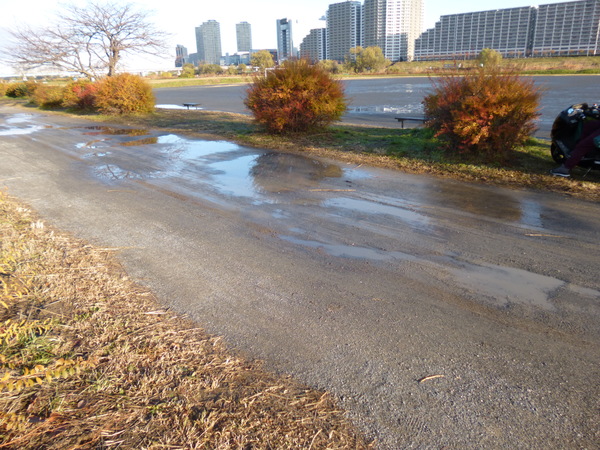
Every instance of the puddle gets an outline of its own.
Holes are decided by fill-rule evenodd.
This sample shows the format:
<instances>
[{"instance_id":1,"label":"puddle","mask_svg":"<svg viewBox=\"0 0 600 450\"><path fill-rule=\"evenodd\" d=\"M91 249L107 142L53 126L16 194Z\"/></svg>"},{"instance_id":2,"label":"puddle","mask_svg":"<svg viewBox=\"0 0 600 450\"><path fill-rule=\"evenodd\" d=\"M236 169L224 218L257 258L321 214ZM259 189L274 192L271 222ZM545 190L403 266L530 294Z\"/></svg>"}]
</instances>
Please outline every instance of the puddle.
<instances>
[{"instance_id":1,"label":"puddle","mask_svg":"<svg viewBox=\"0 0 600 450\"><path fill-rule=\"evenodd\" d=\"M239 151L243 148L236 144L226 141L193 140L170 134L171 135L160 136L157 143L163 145L163 151L170 154L177 154L183 162L203 158L211 155L222 154Z\"/></svg>"},{"instance_id":2,"label":"puddle","mask_svg":"<svg viewBox=\"0 0 600 450\"><path fill-rule=\"evenodd\" d=\"M339 198L329 199L324 202L322 206L329 207L348 209L354 212L368 216L375 214L386 215L397 218L406 223L415 229L422 230L430 228L431 222L430 218L410 209L415 207L414 206L400 199L388 199L388 203L383 199L378 200L374 199L363 200L361 199L337 197Z\"/></svg>"},{"instance_id":3,"label":"puddle","mask_svg":"<svg viewBox=\"0 0 600 450\"><path fill-rule=\"evenodd\" d=\"M256 194L265 195L272 200L277 197L281 200L281 196L302 197L306 199L315 195L311 195L311 189L316 189L325 178L334 178L341 177L344 171L338 166L298 155L267 152L256 155L245 155L234 159L211 163L210 167L216 171L213 177L216 183L223 192L233 195L245 197L254 197L257 201Z\"/></svg>"},{"instance_id":4,"label":"puddle","mask_svg":"<svg viewBox=\"0 0 600 450\"><path fill-rule=\"evenodd\" d=\"M31 122L34 117L32 114L20 113L22 114L16 114L6 119L6 123L9 124L14 125L12 124L26 123Z\"/></svg>"},{"instance_id":5,"label":"puddle","mask_svg":"<svg viewBox=\"0 0 600 450\"><path fill-rule=\"evenodd\" d=\"M385 94L400 93L404 93L421 92L429 90L433 87L430 81L426 82L420 83L409 83L401 82L389 84L386 84L385 89ZM370 84L364 84L366 85L354 84L346 89L349 95L364 94L373 94L373 88Z\"/></svg>"},{"instance_id":6,"label":"puddle","mask_svg":"<svg viewBox=\"0 0 600 450\"><path fill-rule=\"evenodd\" d=\"M162 109L184 110L191 109L198 110L202 110L205 108L199 107L191 107L189 108L182 105L168 104L159 104L154 106L157 108Z\"/></svg>"},{"instance_id":7,"label":"puddle","mask_svg":"<svg viewBox=\"0 0 600 450\"><path fill-rule=\"evenodd\" d=\"M378 113L399 114L406 114L423 115L423 108L422 104L418 103L413 104L397 105L386 105L364 106L354 106L348 107L347 112L348 113L374 114Z\"/></svg>"},{"instance_id":8,"label":"puddle","mask_svg":"<svg viewBox=\"0 0 600 450\"><path fill-rule=\"evenodd\" d=\"M0 136L22 135L31 134L39 131L47 127L39 126L35 125L37 126L32 126L19 128L0 129Z\"/></svg>"},{"instance_id":9,"label":"puddle","mask_svg":"<svg viewBox=\"0 0 600 450\"><path fill-rule=\"evenodd\" d=\"M34 133L47 128L47 126L35 124L31 124L34 118L34 115L23 113L9 116L4 122L10 127L0 126L0 136L26 135Z\"/></svg>"},{"instance_id":10,"label":"puddle","mask_svg":"<svg viewBox=\"0 0 600 450\"><path fill-rule=\"evenodd\" d=\"M466 216L477 217L486 217L493 220L516 223L535 230L543 230L544 224L544 209L539 202L513 193L502 192L495 190L449 182L443 182L432 180L420 194L422 198L421 203L438 205L444 208L451 208L458 211L462 211Z\"/></svg>"},{"instance_id":11,"label":"puddle","mask_svg":"<svg viewBox=\"0 0 600 450\"><path fill-rule=\"evenodd\" d=\"M452 278L452 282L469 290L479 296L484 296L498 306L505 307L516 304L552 311L556 309L550 299L553 292L566 285L564 281L554 278L515 268L490 264L471 264L466 262L458 261L451 257L441 257L444 264L428 258L422 258L402 252L381 250L374 248L340 244L333 244L304 239L287 235L279 235L279 239L292 244L314 249L335 257L368 260L376 262L403 261L415 262L434 268L439 274L448 273ZM596 291L572 286L568 286L571 290L591 296L600 294Z\"/></svg>"},{"instance_id":12,"label":"puddle","mask_svg":"<svg viewBox=\"0 0 600 450\"><path fill-rule=\"evenodd\" d=\"M159 142L159 138L157 137L148 137L141 139L128 141L119 143L120 146L129 147L135 146L139 146L155 144Z\"/></svg>"},{"instance_id":13,"label":"puddle","mask_svg":"<svg viewBox=\"0 0 600 450\"><path fill-rule=\"evenodd\" d=\"M513 303L523 304L529 306L533 306L548 310L555 310L549 299L551 293L566 284L558 279L537 274L519 269L489 264L478 265L463 263L463 267L450 270L456 282L462 286L491 298L500 306L507 306Z\"/></svg>"},{"instance_id":14,"label":"puddle","mask_svg":"<svg viewBox=\"0 0 600 450\"><path fill-rule=\"evenodd\" d=\"M255 185L258 191L265 193L277 193L289 191L291 186L294 190L310 189L318 187L324 178L338 178L343 175L343 171L338 165L325 163L317 160L297 155L269 152L258 156L250 170Z\"/></svg>"},{"instance_id":15,"label":"puddle","mask_svg":"<svg viewBox=\"0 0 600 450\"><path fill-rule=\"evenodd\" d=\"M78 149L95 149L100 145L97 145L105 141L104 139L97 139L99 140L95 140L84 143L79 143L74 146Z\"/></svg>"},{"instance_id":16,"label":"puddle","mask_svg":"<svg viewBox=\"0 0 600 450\"><path fill-rule=\"evenodd\" d=\"M135 129L121 128L106 126L86 126L88 127L83 127L83 129L92 131L87 131L82 134L87 135L95 136L99 135L120 136L142 136L150 134L147 129Z\"/></svg>"},{"instance_id":17,"label":"puddle","mask_svg":"<svg viewBox=\"0 0 600 450\"><path fill-rule=\"evenodd\" d=\"M77 149L94 152L85 155L86 159L97 158L98 162L95 172L98 176L112 180L131 178L181 178L189 185L199 185L228 196L250 198L255 202L266 202L271 203L284 201L303 202L320 202L321 198L311 191L318 189L324 179L342 177L345 171L339 166L299 155L272 152L246 148L227 141L214 141L191 139L172 134L157 136L147 136L147 130L104 127L85 127L84 135L133 136L146 136L139 139L128 140L106 138L75 144ZM121 153L108 151L117 146L131 148L133 153ZM360 170L350 169L353 175L360 178Z\"/></svg>"},{"instance_id":18,"label":"puddle","mask_svg":"<svg viewBox=\"0 0 600 450\"><path fill-rule=\"evenodd\" d=\"M331 244L297 238L292 236L283 235L279 235L280 239L293 244L321 250L331 256L344 258L359 259L363 259L381 262L394 260L415 261L416 257L402 252L379 250L373 248L339 244Z\"/></svg>"},{"instance_id":19,"label":"puddle","mask_svg":"<svg viewBox=\"0 0 600 450\"><path fill-rule=\"evenodd\" d=\"M139 174L129 171L123 169L115 165L108 165L97 167L95 171L97 175L114 181L128 179L140 179L142 178Z\"/></svg>"}]
</instances>

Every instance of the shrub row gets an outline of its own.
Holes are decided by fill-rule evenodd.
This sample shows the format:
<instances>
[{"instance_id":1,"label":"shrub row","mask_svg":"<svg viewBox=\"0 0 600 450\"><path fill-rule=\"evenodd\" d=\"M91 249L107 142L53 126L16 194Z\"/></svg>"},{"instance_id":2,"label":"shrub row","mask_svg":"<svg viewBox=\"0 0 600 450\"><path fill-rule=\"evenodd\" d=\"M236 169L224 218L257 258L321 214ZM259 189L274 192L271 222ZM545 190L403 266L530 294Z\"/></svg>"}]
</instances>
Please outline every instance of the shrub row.
<instances>
[{"instance_id":1,"label":"shrub row","mask_svg":"<svg viewBox=\"0 0 600 450\"><path fill-rule=\"evenodd\" d=\"M155 102L151 87L145 80L138 76L125 73L110 77L106 77L98 81L80 80L71 82L64 86L57 86L25 82L13 83L0 87L0 93L12 98L29 98L31 102L40 107L49 109L64 108L80 111L97 112L114 115L147 113L153 111Z\"/></svg>"}]
</instances>

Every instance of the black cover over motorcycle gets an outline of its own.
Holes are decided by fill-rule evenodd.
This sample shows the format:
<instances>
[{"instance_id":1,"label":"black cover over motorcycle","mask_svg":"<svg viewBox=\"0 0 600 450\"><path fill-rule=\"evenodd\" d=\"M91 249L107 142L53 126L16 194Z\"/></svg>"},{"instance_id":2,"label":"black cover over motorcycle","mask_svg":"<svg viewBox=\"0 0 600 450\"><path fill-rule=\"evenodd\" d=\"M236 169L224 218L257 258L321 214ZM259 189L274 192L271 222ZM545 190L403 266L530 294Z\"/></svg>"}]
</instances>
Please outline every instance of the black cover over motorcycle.
<instances>
[{"instance_id":1,"label":"black cover over motorcycle","mask_svg":"<svg viewBox=\"0 0 600 450\"><path fill-rule=\"evenodd\" d=\"M590 107L587 103L582 103L573 105L562 111L556 118L553 124L551 132L551 153L552 157L557 163L562 164L570 155L579 140L580 141L584 120L600 120L600 109L597 104ZM583 167L600 169L600 149L596 149L596 151L586 155L577 165Z\"/></svg>"}]
</instances>

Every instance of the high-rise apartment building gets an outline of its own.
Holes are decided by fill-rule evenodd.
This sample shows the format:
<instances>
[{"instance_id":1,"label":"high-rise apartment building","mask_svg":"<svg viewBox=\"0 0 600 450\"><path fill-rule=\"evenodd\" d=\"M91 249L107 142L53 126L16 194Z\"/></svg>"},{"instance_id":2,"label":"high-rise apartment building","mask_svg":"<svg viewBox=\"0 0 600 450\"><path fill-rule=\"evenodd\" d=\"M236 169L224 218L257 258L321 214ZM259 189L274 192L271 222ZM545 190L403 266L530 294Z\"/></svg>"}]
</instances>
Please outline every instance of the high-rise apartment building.
<instances>
[{"instance_id":1,"label":"high-rise apartment building","mask_svg":"<svg viewBox=\"0 0 600 450\"><path fill-rule=\"evenodd\" d=\"M333 60L343 62L350 49L362 45L362 4L358 1L352 0L329 5L327 13L327 58Z\"/></svg>"},{"instance_id":2,"label":"high-rise apartment building","mask_svg":"<svg viewBox=\"0 0 600 450\"><path fill-rule=\"evenodd\" d=\"M188 51L186 47L182 45L177 45L176 48L176 54L175 67L183 67L184 64L188 63L189 59L188 55Z\"/></svg>"},{"instance_id":3,"label":"high-rise apartment building","mask_svg":"<svg viewBox=\"0 0 600 450\"><path fill-rule=\"evenodd\" d=\"M427 30L418 39L416 43L416 59L420 60L429 59L463 59L475 58L483 48L493 49L499 52L505 57L525 57L530 39L530 26L534 18L535 8L527 7L515 8L441 16L434 29Z\"/></svg>"},{"instance_id":4,"label":"high-rise apartment building","mask_svg":"<svg viewBox=\"0 0 600 450\"><path fill-rule=\"evenodd\" d=\"M300 58L307 59L315 63L319 61L328 59L327 54L327 28L310 29L310 33L305 37L300 46Z\"/></svg>"},{"instance_id":5,"label":"high-rise apartment building","mask_svg":"<svg viewBox=\"0 0 600 450\"><path fill-rule=\"evenodd\" d=\"M236 24L237 51L238 52L250 52L252 48L251 25L247 22L243 22Z\"/></svg>"},{"instance_id":6,"label":"high-rise apartment building","mask_svg":"<svg viewBox=\"0 0 600 450\"><path fill-rule=\"evenodd\" d=\"M364 32L363 43L364 47L377 46L381 48L385 57L393 62L400 61L412 60L414 56L414 43L421 33L423 20L423 0L365 0L363 12L363 22Z\"/></svg>"},{"instance_id":7,"label":"high-rise apartment building","mask_svg":"<svg viewBox=\"0 0 600 450\"><path fill-rule=\"evenodd\" d=\"M538 9L533 32L533 41L531 51L532 56L600 56L600 0L583 0L579 1L540 5Z\"/></svg>"},{"instance_id":8,"label":"high-rise apartment building","mask_svg":"<svg viewBox=\"0 0 600 450\"><path fill-rule=\"evenodd\" d=\"M220 64L222 53L221 45L220 24L214 20L210 20L197 27L196 28L196 41L199 61L209 64Z\"/></svg>"},{"instance_id":9,"label":"high-rise apartment building","mask_svg":"<svg viewBox=\"0 0 600 450\"><path fill-rule=\"evenodd\" d=\"M416 60L465 59L475 58L485 48L494 49L507 58L535 56L559 56L600 55L600 0L581 0L576 1L542 5L538 7L522 7L442 16L433 29L426 30L416 41L415 56Z\"/></svg>"},{"instance_id":10,"label":"high-rise apartment building","mask_svg":"<svg viewBox=\"0 0 600 450\"><path fill-rule=\"evenodd\" d=\"M277 40L278 62L280 63L295 56L294 55L292 33L292 22L286 18L277 20Z\"/></svg>"}]
</instances>

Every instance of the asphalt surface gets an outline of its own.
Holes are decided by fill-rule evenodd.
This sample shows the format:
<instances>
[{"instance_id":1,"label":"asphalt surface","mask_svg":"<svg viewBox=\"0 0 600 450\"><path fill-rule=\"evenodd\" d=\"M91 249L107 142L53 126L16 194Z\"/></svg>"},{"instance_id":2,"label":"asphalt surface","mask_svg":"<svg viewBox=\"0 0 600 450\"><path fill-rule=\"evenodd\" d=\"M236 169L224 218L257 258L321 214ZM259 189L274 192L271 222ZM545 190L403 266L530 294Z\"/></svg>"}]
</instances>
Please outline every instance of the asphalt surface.
<instances>
[{"instance_id":1,"label":"asphalt surface","mask_svg":"<svg viewBox=\"0 0 600 450\"><path fill-rule=\"evenodd\" d=\"M400 124L395 120L395 116L423 116L422 99L434 90L428 77L395 77L397 78L353 79L343 81L349 107L342 119L343 123L383 127L400 128ZM531 76L541 95L536 137L549 139L552 124L559 112L573 104L584 102L593 103L600 102L597 89L600 76ZM154 89L157 105L172 105L181 107L183 103L199 103L203 109L246 114L250 113L243 104L246 85L232 85L228 86L201 86ZM406 127L417 126L418 122L405 122Z\"/></svg>"},{"instance_id":2,"label":"asphalt surface","mask_svg":"<svg viewBox=\"0 0 600 450\"><path fill-rule=\"evenodd\" d=\"M558 195L487 187L246 148L223 142L199 141L149 130L145 136L69 118L0 106L0 187L31 205L50 223L96 245L119 248L118 256L132 277L153 290L165 305L189 315L210 332L220 335L234 348L248 357L264 359L271 369L288 373L309 384L332 392L358 426L384 448L596 448L600 447L600 246L600 205Z\"/></svg>"}]
</instances>

